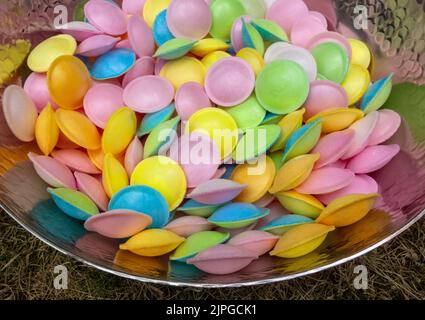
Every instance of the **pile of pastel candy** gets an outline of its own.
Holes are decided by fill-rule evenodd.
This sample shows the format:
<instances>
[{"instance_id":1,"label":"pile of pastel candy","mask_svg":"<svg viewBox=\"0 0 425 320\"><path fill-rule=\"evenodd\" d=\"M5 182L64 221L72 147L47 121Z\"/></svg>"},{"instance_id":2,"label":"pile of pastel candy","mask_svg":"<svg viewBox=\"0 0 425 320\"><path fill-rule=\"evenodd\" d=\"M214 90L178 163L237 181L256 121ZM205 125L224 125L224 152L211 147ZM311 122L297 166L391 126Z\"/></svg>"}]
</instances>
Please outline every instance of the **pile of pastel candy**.
<instances>
[{"instance_id":1,"label":"pile of pastel candy","mask_svg":"<svg viewBox=\"0 0 425 320\"><path fill-rule=\"evenodd\" d=\"M382 144L396 132L401 122L399 115L391 110L379 110L389 96L392 86L392 74L372 84L369 70L374 59L365 43L328 30L328 23L323 14L309 10L302 0L269 0L269 8L263 0L123 0L122 8L112 1L90 0L84 5L80 21L70 22L62 28L62 34L47 39L34 47L27 59L28 66L33 72L26 80L23 88L13 85L4 90L3 109L8 125L18 139L28 142L35 139L42 154L29 153L29 157L40 177L49 185L48 191L57 205L65 214L85 222L85 228L111 238L123 239L120 248L144 256L170 255L170 259L192 264L207 273L224 274L238 271L263 254L287 258L300 257L316 249L336 227L348 226L362 219L373 207L378 196L378 184L368 174L385 166L399 151L399 146Z\"/></svg>"}]
</instances>

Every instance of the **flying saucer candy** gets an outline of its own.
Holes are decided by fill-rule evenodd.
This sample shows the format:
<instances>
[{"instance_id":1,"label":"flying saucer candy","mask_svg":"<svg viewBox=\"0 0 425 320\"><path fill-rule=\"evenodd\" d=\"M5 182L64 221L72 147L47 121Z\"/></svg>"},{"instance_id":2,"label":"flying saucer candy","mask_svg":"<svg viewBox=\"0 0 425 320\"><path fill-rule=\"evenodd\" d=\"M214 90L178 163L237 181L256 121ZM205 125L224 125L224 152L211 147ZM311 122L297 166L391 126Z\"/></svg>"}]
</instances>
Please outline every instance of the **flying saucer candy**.
<instances>
[{"instance_id":1,"label":"flying saucer candy","mask_svg":"<svg viewBox=\"0 0 425 320\"><path fill-rule=\"evenodd\" d=\"M131 177L131 185L143 185L148 186L160 192L167 201L171 211L178 207L183 200L186 192L187 181L183 169L178 164L178 163L171 159L163 156L154 156L146 159L139 163L134 170Z\"/></svg>"},{"instance_id":2,"label":"flying saucer candy","mask_svg":"<svg viewBox=\"0 0 425 320\"><path fill-rule=\"evenodd\" d=\"M185 216L176 219L167 224L164 229L171 231L178 235L183 237L187 237L198 232L211 230L213 228L213 224L209 223L205 218L197 216Z\"/></svg>"},{"instance_id":3,"label":"flying saucer candy","mask_svg":"<svg viewBox=\"0 0 425 320\"><path fill-rule=\"evenodd\" d=\"M212 23L212 18L210 9L208 5L205 1L191 0L173 0L167 10L167 24L172 34L176 37L186 38L199 40L205 37L209 33Z\"/></svg>"},{"instance_id":4,"label":"flying saucer candy","mask_svg":"<svg viewBox=\"0 0 425 320\"><path fill-rule=\"evenodd\" d=\"M312 54L316 60L318 73L319 73L329 80L338 83L342 83L346 77L349 67L349 58L344 48L337 44L330 42L326 42L318 45L311 50Z\"/></svg>"},{"instance_id":5,"label":"flying saucer candy","mask_svg":"<svg viewBox=\"0 0 425 320\"><path fill-rule=\"evenodd\" d=\"M85 221L84 226L88 231L93 231L109 238L117 238L117 239L130 237L142 231L152 223L152 220L150 216L137 212L129 210L115 210L96 215Z\"/></svg>"},{"instance_id":6,"label":"flying saucer candy","mask_svg":"<svg viewBox=\"0 0 425 320\"><path fill-rule=\"evenodd\" d=\"M90 0L84 7L84 13L89 23L101 31L107 34L115 36L121 35L127 32L127 25L125 15L121 9L116 5L112 3L107 1L97 0Z\"/></svg>"},{"instance_id":7,"label":"flying saucer candy","mask_svg":"<svg viewBox=\"0 0 425 320\"><path fill-rule=\"evenodd\" d=\"M237 143L237 125L234 119L226 112L217 108L204 108L192 114L187 123L187 129L190 133L196 131L203 132L213 139L220 151L220 154L222 159L230 155Z\"/></svg>"},{"instance_id":8,"label":"flying saucer candy","mask_svg":"<svg viewBox=\"0 0 425 320\"><path fill-rule=\"evenodd\" d=\"M265 41L268 41L273 43L275 42L284 41L288 41L288 37L285 32L278 24L273 21L265 19L257 18L252 20L252 24L257 30Z\"/></svg>"},{"instance_id":9,"label":"flying saucer candy","mask_svg":"<svg viewBox=\"0 0 425 320\"><path fill-rule=\"evenodd\" d=\"M379 115L378 121L372 133L369 138L369 145L377 145L386 141L393 136L401 125L401 118L399 114L391 110L387 109L383 109L378 111Z\"/></svg>"},{"instance_id":10,"label":"flying saucer candy","mask_svg":"<svg viewBox=\"0 0 425 320\"><path fill-rule=\"evenodd\" d=\"M79 172L75 172L74 175L77 183L77 187L79 191L87 195L97 206L101 211L106 211L108 206L109 200L104 190L102 183L96 178L88 174L83 173Z\"/></svg>"},{"instance_id":11,"label":"flying saucer candy","mask_svg":"<svg viewBox=\"0 0 425 320\"><path fill-rule=\"evenodd\" d=\"M276 197L282 206L290 212L296 214L308 217L314 219L318 217L324 208L321 202L312 195L304 194L299 193L295 191L288 191L284 192L279 192L275 194Z\"/></svg>"},{"instance_id":12,"label":"flying saucer candy","mask_svg":"<svg viewBox=\"0 0 425 320\"><path fill-rule=\"evenodd\" d=\"M341 189L334 192L316 196L323 203L327 205L338 198L353 194L365 194L378 193L378 185L376 181L368 175L364 174L356 174L354 180L347 186Z\"/></svg>"},{"instance_id":13,"label":"flying saucer candy","mask_svg":"<svg viewBox=\"0 0 425 320\"><path fill-rule=\"evenodd\" d=\"M218 0L212 2L210 6L212 17L212 25L210 30L210 34L215 38L218 38L225 41L230 40L230 35L233 23L236 18L243 16L246 12L244 7L240 1L236 0Z\"/></svg>"},{"instance_id":14,"label":"flying saucer candy","mask_svg":"<svg viewBox=\"0 0 425 320\"><path fill-rule=\"evenodd\" d=\"M258 256L260 256L268 252L273 248L277 241L278 237L270 234L270 233L258 230L250 230L241 233L231 238L226 244L245 249L254 253Z\"/></svg>"},{"instance_id":15,"label":"flying saucer candy","mask_svg":"<svg viewBox=\"0 0 425 320\"><path fill-rule=\"evenodd\" d=\"M70 189L64 188L55 188L57 189L47 188L57 206L66 214L76 219L85 221L92 216L97 215L99 211L95 203L89 198L84 194L78 191Z\"/></svg>"},{"instance_id":16,"label":"flying saucer candy","mask_svg":"<svg viewBox=\"0 0 425 320\"><path fill-rule=\"evenodd\" d=\"M33 164L35 170L39 177L43 180L49 185L53 187L60 188L65 188L76 189L76 183L73 175L70 169L59 161L53 158L46 156L41 156L31 152L28 155L28 157Z\"/></svg>"},{"instance_id":17,"label":"flying saucer candy","mask_svg":"<svg viewBox=\"0 0 425 320\"><path fill-rule=\"evenodd\" d=\"M176 211L183 212L188 215L204 217L208 217L221 206L219 205L209 205L200 203L194 200L191 199L187 201L177 209L178 210Z\"/></svg>"},{"instance_id":18,"label":"flying saucer candy","mask_svg":"<svg viewBox=\"0 0 425 320\"><path fill-rule=\"evenodd\" d=\"M306 194L310 194L315 195L329 193L344 188L352 182L354 178L354 174L351 170L345 169L335 168L329 167L326 167L314 170L313 170L309 177L299 186L295 190L300 193Z\"/></svg>"},{"instance_id":19,"label":"flying saucer candy","mask_svg":"<svg viewBox=\"0 0 425 320\"><path fill-rule=\"evenodd\" d=\"M303 120L303 116L305 112L305 109L301 109L290 113L282 118L278 123L281 129L282 133L278 141L274 144L270 150L273 152L284 148L286 144L289 137L297 130L302 126Z\"/></svg>"},{"instance_id":20,"label":"flying saucer candy","mask_svg":"<svg viewBox=\"0 0 425 320\"><path fill-rule=\"evenodd\" d=\"M303 19L296 21L293 25L291 29L290 37L293 44L304 48L308 46L310 40L316 35L322 32L327 31L327 23L325 24L313 14L313 15L309 14Z\"/></svg>"},{"instance_id":21,"label":"flying saucer candy","mask_svg":"<svg viewBox=\"0 0 425 320\"><path fill-rule=\"evenodd\" d=\"M53 102L50 96L47 84L47 75L44 73L40 73L32 72L25 81L24 85L24 89L34 103L38 111L40 112L44 109L49 102L53 108L53 109L57 109L57 105L53 103Z\"/></svg>"},{"instance_id":22,"label":"flying saucer candy","mask_svg":"<svg viewBox=\"0 0 425 320\"><path fill-rule=\"evenodd\" d=\"M263 56L264 52L264 43L263 39L260 34L255 27L248 23L242 18L242 38L243 44L245 48L251 48L255 50L262 56Z\"/></svg>"},{"instance_id":23,"label":"flying saucer candy","mask_svg":"<svg viewBox=\"0 0 425 320\"><path fill-rule=\"evenodd\" d=\"M186 56L179 59L170 61L165 63L160 72L160 76L170 81L173 86L176 91L184 84L188 82L196 82L202 85L204 84L206 70L202 62L197 59L193 57Z\"/></svg>"},{"instance_id":24,"label":"flying saucer candy","mask_svg":"<svg viewBox=\"0 0 425 320\"><path fill-rule=\"evenodd\" d=\"M305 154L312 150L319 140L322 126L320 119L303 126L292 134L288 140L282 157L282 162L285 162L297 156Z\"/></svg>"},{"instance_id":25,"label":"flying saucer candy","mask_svg":"<svg viewBox=\"0 0 425 320\"><path fill-rule=\"evenodd\" d=\"M112 197L116 193L129 185L129 181L127 173L124 167L119 160L113 155L109 153L105 154L103 163L102 178L103 185L108 196L108 197Z\"/></svg>"},{"instance_id":26,"label":"flying saucer candy","mask_svg":"<svg viewBox=\"0 0 425 320\"><path fill-rule=\"evenodd\" d=\"M96 167L91 161L86 153L80 150L76 149L63 149L61 150L55 150L51 153L52 157L61 162L72 170L85 173L92 174L99 174L100 172Z\"/></svg>"},{"instance_id":27,"label":"flying saucer candy","mask_svg":"<svg viewBox=\"0 0 425 320\"><path fill-rule=\"evenodd\" d=\"M196 267L205 272L212 274L223 275L233 273L238 271L249 265L254 260L259 257L256 254L248 250L242 249L242 248L224 244L220 244L201 252L194 257L188 260L187 263L195 265Z\"/></svg>"},{"instance_id":28,"label":"flying saucer candy","mask_svg":"<svg viewBox=\"0 0 425 320\"><path fill-rule=\"evenodd\" d=\"M182 136L173 143L170 148L170 157L181 165L186 177L188 187L192 188L211 179L215 174L218 168L220 161L220 156L219 151L214 141L204 134L196 132L191 133L193 134L186 134ZM196 150L205 150L201 154L197 154Z\"/></svg>"},{"instance_id":29,"label":"flying saucer candy","mask_svg":"<svg viewBox=\"0 0 425 320\"><path fill-rule=\"evenodd\" d=\"M357 103L363 96L367 90L370 84L370 75L367 69L365 69L355 64L351 64L345 79L341 85L345 90L347 94L348 98L348 104L353 105Z\"/></svg>"},{"instance_id":30,"label":"flying saucer candy","mask_svg":"<svg viewBox=\"0 0 425 320\"><path fill-rule=\"evenodd\" d=\"M363 119L359 120L349 127L354 131L354 136L350 144L348 149L341 158L343 160L349 159L360 152L368 145L370 136L374 130L378 121L379 116L378 112L373 112L366 115Z\"/></svg>"},{"instance_id":31,"label":"flying saucer candy","mask_svg":"<svg viewBox=\"0 0 425 320\"><path fill-rule=\"evenodd\" d=\"M216 179L214 180L210 180L206 182L199 185L190 192L187 197L201 203L206 204L216 205L223 204L227 202L232 200L238 196L246 186L227 179Z\"/></svg>"},{"instance_id":32,"label":"flying saucer candy","mask_svg":"<svg viewBox=\"0 0 425 320\"><path fill-rule=\"evenodd\" d=\"M204 108L212 107L211 102L208 97L202 85L196 82L187 82L180 87L177 91L175 97L175 104L177 113L178 113L183 121L188 120L192 114L201 109Z\"/></svg>"},{"instance_id":33,"label":"flying saucer candy","mask_svg":"<svg viewBox=\"0 0 425 320\"><path fill-rule=\"evenodd\" d=\"M153 24L155 20L159 13L166 9L167 9L170 4L171 0L146 0L146 1L143 8L143 17L150 28Z\"/></svg>"},{"instance_id":34,"label":"flying saucer candy","mask_svg":"<svg viewBox=\"0 0 425 320\"><path fill-rule=\"evenodd\" d=\"M259 103L254 94L250 96L250 97L240 104L227 108L223 109L232 116L236 123L239 129L244 130L257 127L263 120L266 114L266 112L262 106Z\"/></svg>"},{"instance_id":35,"label":"flying saucer candy","mask_svg":"<svg viewBox=\"0 0 425 320\"><path fill-rule=\"evenodd\" d=\"M76 40L81 42L87 39L88 38L101 34L102 32L93 26L89 23L81 21L72 21L63 25L60 29L62 32L71 36Z\"/></svg>"},{"instance_id":36,"label":"flying saucer candy","mask_svg":"<svg viewBox=\"0 0 425 320\"><path fill-rule=\"evenodd\" d=\"M145 56L140 58L136 61L134 65L124 76L122 82L122 87L124 88L132 81L139 77L150 75L154 75L155 64L155 60L151 57L149 57Z\"/></svg>"},{"instance_id":37,"label":"flying saucer candy","mask_svg":"<svg viewBox=\"0 0 425 320\"><path fill-rule=\"evenodd\" d=\"M181 244L184 240L184 238L177 235L170 231L163 229L148 229L150 230L145 230L135 235L128 240L123 244L120 245L120 249L124 250L128 250L138 255L150 257L160 256L172 251Z\"/></svg>"},{"instance_id":38,"label":"flying saucer candy","mask_svg":"<svg viewBox=\"0 0 425 320\"><path fill-rule=\"evenodd\" d=\"M193 54L199 57L204 57L211 53L218 51L224 51L228 49L230 47L228 43L224 42L223 40L212 38L205 38L200 40L192 47L191 52Z\"/></svg>"},{"instance_id":39,"label":"flying saucer candy","mask_svg":"<svg viewBox=\"0 0 425 320\"><path fill-rule=\"evenodd\" d=\"M370 86L364 96L361 102L361 109L367 114L374 111L378 110L385 103L389 96L392 90L392 79L393 75L392 73L387 76L377 81Z\"/></svg>"},{"instance_id":40,"label":"flying saucer candy","mask_svg":"<svg viewBox=\"0 0 425 320\"><path fill-rule=\"evenodd\" d=\"M365 149L361 152L349 160L346 168L351 170L355 173L360 174L370 173L376 171L380 169L390 162L398 153L400 149L399 145L395 144L391 145L384 145L370 146Z\"/></svg>"},{"instance_id":41,"label":"flying saucer candy","mask_svg":"<svg viewBox=\"0 0 425 320\"><path fill-rule=\"evenodd\" d=\"M348 128L355 122L363 118L364 114L362 111L356 108L334 108L323 111L317 114L306 121L307 124L320 120L322 124L322 133L330 133L343 130Z\"/></svg>"},{"instance_id":42,"label":"flying saucer candy","mask_svg":"<svg viewBox=\"0 0 425 320\"><path fill-rule=\"evenodd\" d=\"M144 76L137 78L129 83L125 88L123 94L123 99L126 105L137 112L146 113L151 113L156 112L168 106L172 102L174 95L174 90L170 82L163 78L162 77L150 75L151 76Z\"/></svg>"},{"instance_id":43,"label":"flying saucer candy","mask_svg":"<svg viewBox=\"0 0 425 320\"><path fill-rule=\"evenodd\" d=\"M41 73L42 72L47 72L53 62L59 57L67 55L72 55L75 53L77 46L76 40L71 36L62 34L48 38L36 46L31 52L28 57L27 62L28 66L32 71Z\"/></svg>"},{"instance_id":44,"label":"flying saucer candy","mask_svg":"<svg viewBox=\"0 0 425 320\"><path fill-rule=\"evenodd\" d=\"M124 152L136 133L137 125L137 121L135 112L131 109L127 107L124 107L117 110L112 114L107 123L104 129L102 137L102 149L105 154L110 153L116 155Z\"/></svg>"},{"instance_id":45,"label":"flying saucer candy","mask_svg":"<svg viewBox=\"0 0 425 320\"><path fill-rule=\"evenodd\" d=\"M295 62L287 60L278 60L267 64L260 73L256 82L255 90L257 98L262 106L268 111L278 114L286 114L296 110L304 103L307 98L309 89L309 83L307 75L303 69Z\"/></svg>"},{"instance_id":46,"label":"flying saucer candy","mask_svg":"<svg viewBox=\"0 0 425 320\"><path fill-rule=\"evenodd\" d=\"M123 75L133 67L136 61L136 54L131 50L123 48L114 49L100 56L93 64L90 69L90 73L92 77L96 80L104 80L117 78Z\"/></svg>"},{"instance_id":47,"label":"flying saucer candy","mask_svg":"<svg viewBox=\"0 0 425 320\"><path fill-rule=\"evenodd\" d=\"M76 111L60 109L55 112L56 120L58 126L61 131L69 140L82 147L90 150L94 150L100 148L101 144L101 140L100 135L97 129L93 123L84 115Z\"/></svg>"},{"instance_id":48,"label":"flying saucer candy","mask_svg":"<svg viewBox=\"0 0 425 320\"><path fill-rule=\"evenodd\" d=\"M332 43L340 46L345 52L350 60L352 56L352 52L351 47L347 39L341 34L337 32L331 31L328 31L317 34L311 38L306 47L310 51L317 46L321 44L328 43Z\"/></svg>"},{"instance_id":49,"label":"flying saucer candy","mask_svg":"<svg viewBox=\"0 0 425 320\"><path fill-rule=\"evenodd\" d=\"M273 220L265 226L261 228L261 230L269 232L275 235L281 236L283 234L296 226L308 223L312 223L314 221L307 217L301 215L291 214L287 214L289 215L284 215L278 218Z\"/></svg>"},{"instance_id":50,"label":"flying saucer candy","mask_svg":"<svg viewBox=\"0 0 425 320\"><path fill-rule=\"evenodd\" d=\"M348 107L349 103L348 97L344 87L334 82L326 80L315 80L310 83L310 89L308 98L303 106L306 110L305 114L305 118L308 119L314 116L323 111L336 108L344 108Z\"/></svg>"},{"instance_id":51,"label":"flying saucer candy","mask_svg":"<svg viewBox=\"0 0 425 320\"><path fill-rule=\"evenodd\" d=\"M369 49L365 43L357 39L348 39L348 41L351 47L352 51L352 56L351 63L355 65L357 65L367 70L370 65L371 61L371 53Z\"/></svg>"},{"instance_id":52,"label":"flying saucer candy","mask_svg":"<svg viewBox=\"0 0 425 320\"><path fill-rule=\"evenodd\" d=\"M264 18L266 14L267 8L266 2L263 0L244 0L246 1L242 1L242 5L244 6L246 13L250 16L254 18L260 19Z\"/></svg>"},{"instance_id":53,"label":"flying saucer candy","mask_svg":"<svg viewBox=\"0 0 425 320\"><path fill-rule=\"evenodd\" d=\"M221 60L214 64L208 71L205 81L205 88L208 96L215 104L225 107L234 106L246 100L251 94L254 88L255 80L255 75L250 65L240 58L230 57Z\"/></svg>"},{"instance_id":54,"label":"flying saucer candy","mask_svg":"<svg viewBox=\"0 0 425 320\"><path fill-rule=\"evenodd\" d=\"M251 23L252 19L248 16L241 16L237 18L233 22L230 35L231 40L232 48L237 52L244 48L243 35L243 20L247 23Z\"/></svg>"},{"instance_id":55,"label":"flying saucer candy","mask_svg":"<svg viewBox=\"0 0 425 320\"><path fill-rule=\"evenodd\" d=\"M54 111L49 103L41 112L37 118L35 125L35 136L37 144L44 155L48 155L52 152L56 145L58 141L59 137L59 129L56 123Z\"/></svg>"},{"instance_id":56,"label":"flying saucer candy","mask_svg":"<svg viewBox=\"0 0 425 320\"><path fill-rule=\"evenodd\" d=\"M174 104L170 104L170 105L156 112L144 115L144 116L140 125L139 129L137 130L137 134L140 138L141 137L152 132L155 128L166 121L170 120L170 119L173 114L175 110L175 108Z\"/></svg>"},{"instance_id":57,"label":"flying saucer candy","mask_svg":"<svg viewBox=\"0 0 425 320\"><path fill-rule=\"evenodd\" d=\"M350 225L362 219L372 209L375 202L379 195L375 193L370 194L355 194L344 196L333 201L323 210L321 214L316 220L319 223L338 227L342 227Z\"/></svg>"},{"instance_id":58,"label":"flying saucer candy","mask_svg":"<svg viewBox=\"0 0 425 320\"><path fill-rule=\"evenodd\" d=\"M126 151L124 160L124 165L128 175L131 175L135 168L143 159L143 145L139 139L137 138L139 137L134 137L132 141L129 145Z\"/></svg>"},{"instance_id":59,"label":"flying saucer candy","mask_svg":"<svg viewBox=\"0 0 425 320\"><path fill-rule=\"evenodd\" d=\"M169 40L160 46L155 53L153 57L168 60L172 60L177 59L186 55L192 48L196 42L189 39L181 38L174 38Z\"/></svg>"},{"instance_id":60,"label":"flying saucer candy","mask_svg":"<svg viewBox=\"0 0 425 320\"><path fill-rule=\"evenodd\" d=\"M148 186L136 185L134 186L126 187L121 190L112 197L109 206L108 210L126 209L135 211L149 215L152 219L152 223L151 228L161 228L169 221L169 210L168 205L164 197L157 191Z\"/></svg>"},{"instance_id":61,"label":"flying saucer candy","mask_svg":"<svg viewBox=\"0 0 425 320\"><path fill-rule=\"evenodd\" d=\"M169 29L166 19L167 19L167 10L164 10L158 14L155 19L152 27L153 35L155 42L158 46L160 46L169 40L173 39L175 37L174 36Z\"/></svg>"},{"instance_id":62,"label":"flying saucer candy","mask_svg":"<svg viewBox=\"0 0 425 320\"><path fill-rule=\"evenodd\" d=\"M138 16L132 16L128 21L128 38L132 48L136 54L140 57L148 56L152 56L155 51L155 44L152 32L148 25ZM140 40L143 39L143 41Z\"/></svg>"},{"instance_id":63,"label":"flying saucer candy","mask_svg":"<svg viewBox=\"0 0 425 320\"><path fill-rule=\"evenodd\" d=\"M109 119L114 112L125 105L122 98L123 92L122 88L119 86L107 83L103 83L101 84L96 84L89 89L84 98L83 104L84 106L84 110L89 119L97 126L100 128L104 128Z\"/></svg>"},{"instance_id":64,"label":"flying saucer candy","mask_svg":"<svg viewBox=\"0 0 425 320\"><path fill-rule=\"evenodd\" d=\"M176 136L176 130L178 125L180 121L180 117L178 116L170 120L164 122L155 127L149 135L145 142L144 147L144 158L150 157L154 155L157 155L166 151L174 140Z\"/></svg>"},{"instance_id":65,"label":"flying saucer candy","mask_svg":"<svg viewBox=\"0 0 425 320\"><path fill-rule=\"evenodd\" d=\"M354 131L351 129L347 129L343 131L338 131L324 136L318 141L317 145L313 148L312 153L316 153L320 155L320 159L315 163L315 168L320 168L337 161L343 156L348 149L354 137Z\"/></svg>"},{"instance_id":66,"label":"flying saucer candy","mask_svg":"<svg viewBox=\"0 0 425 320\"><path fill-rule=\"evenodd\" d=\"M282 27L287 34L290 33L293 25L296 21L301 20L308 15L309 10L304 1L300 0L293 0L289 1L283 0L277 0L268 8L266 18L277 23Z\"/></svg>"},{"instance_id":67,"label":"flying saucer candy","mask_svg":"<svg viewBox=\"0 0 425 320\"><path fill-rule=\"evenodd\" d=\"M228 204L222 207L213 213L208 219L209 222L216 225L224 228L233 229L237 229L246 227L250 225L257 220L269 214L269 209L262 208L258 208L252 204L244 203L239 203L235 202L235 203Z\"/></svg>"},{"instance_id":68,"label":"flying saucer candy","mask_svg":"<svg viewBox=\"0 0 425 320\"><path fill-rule=\"evenodd\" d=\"M274 164L270 157L265 157L264 162L261 158L256 164L241 164L236 167L231 174L231 180L241 184L244 184L248 186L233 200L240 202L253 203L259 200L266 194L272 184L276 171Z\"/></svg>"},{"instance_id":69,"label":"flying saucer candy","mask_svg":"<svg viewBox=\"0 0 425 320\"><path fill-rule=\"evenodd\" d=\"M252 129L246 132L246 133L239 141L234 151L233 152L232 157L237 163L241 163L255 159L267 152L280 136L281 135L281 131L279 126L270 124L271 125L263 125Z\"/></svg>"},{"instance_id":70,"label":"flying saucer candy","mask_svg":"<svg viewBox=\"0 0 425 320\"><path fill-rule=\"evenodd\" d=\"M122 11L128 15L139 15L143 12L143 8L146 1L144 0L135 0L137 1L131 0L123 0L122 3Z\"/></svg>"},{"instance_id":71,"label":"flying saucer candy","mask_svg":"<svg viewBox=\"0 0 425 320\"><path fill-rule=\"evenodd\" d=\"M108 35L96 35L81 42L77 48L76 53L81 56L88 57L96 57L101 55L111 50L118 43L119 39Z\"/></svg>"},{"instance_id":72,"label":"flying saucer candy","mask_svg":"<svg viewBox=\"0 0 425 320\"><path fill-rule=\"evenodd\" d=\"M309 223L296 226L287 232L280 238L275 247L270 253L270 255L286 258L294 258L303 256L311 252L321 245L329 232L333 231L336 227L315 223Z\"/></svg>"},{"instance_id":73,"label":"flying saucer candy","mask_svg":"<svg viewBox=\"0 0 425 320\"><path fill-rule=\"evenodd\" d=\"M59 57L51 63L47 73L47 82L50 95L54 102L59 106L65 109L70 109L74 110L80 108L83 104L83 100L85 95L91 86L92 82L87 68L82 61L73 56L66 55Z\"/></svg>"},{"instance_id":74,"label":"flying saucer candy","mask_svg":"<svg viewBox=\"0 0 425 320\"><path fill-rule=\"evenodd\" d=\"M190 236L182 243L170 257L170 260L175 260L183 262L201 252L207 249L227 241L229 237L229 233L222 233L214 231L201 231Z\"/></svg>"}]
</instances>

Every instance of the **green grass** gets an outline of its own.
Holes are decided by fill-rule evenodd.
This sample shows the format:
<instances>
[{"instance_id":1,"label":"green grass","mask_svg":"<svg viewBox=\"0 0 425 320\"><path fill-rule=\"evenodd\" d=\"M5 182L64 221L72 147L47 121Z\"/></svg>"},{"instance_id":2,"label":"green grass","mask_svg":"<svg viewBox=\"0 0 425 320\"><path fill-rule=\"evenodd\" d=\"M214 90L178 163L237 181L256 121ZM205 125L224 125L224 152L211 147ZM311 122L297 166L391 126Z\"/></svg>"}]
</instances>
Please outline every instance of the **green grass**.
<instances>
[{"instance_id":1,"label":"green grass","mask_svg":"<svg viewBox=\"0 0 425 320\"><path fill-rule=\"evenodd\" d=\"M87 266L57 252L29 234L3 212L0 212L0 299L202 299L360 299L425 299L425 219L421 220L396 239L366 255L344 265L304 278L264 286L230 289L201 289L179 288L141 283L114 276ZM53 267L61 263L69 269L69 290L55 290L53 286ZM367 265L369 273L369 290L356 290L352 284L355 276L352 269L359 264Z\"/></svg>"}]
</instances>

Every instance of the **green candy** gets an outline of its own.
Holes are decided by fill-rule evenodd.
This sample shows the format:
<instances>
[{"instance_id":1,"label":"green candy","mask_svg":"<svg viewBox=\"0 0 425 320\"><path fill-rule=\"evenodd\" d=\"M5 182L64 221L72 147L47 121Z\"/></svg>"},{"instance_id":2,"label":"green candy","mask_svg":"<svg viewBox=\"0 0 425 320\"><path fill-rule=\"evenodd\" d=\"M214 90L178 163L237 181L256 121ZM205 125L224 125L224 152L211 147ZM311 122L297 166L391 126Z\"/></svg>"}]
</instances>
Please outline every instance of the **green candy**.
<instances>
[{"instance_id":1,"label":"green candy","mask_svg":"<svg viewBox=\"0 0 425 320\"><path fill-rule=\"evenodd\" d=\"M177 260L183 262L192 257L198 253L207 249L215 246L228 240L231 234L227 233L222 233L214 231L203 231L191 235L180 245L170 257L170 260Z\"/></svg>"},{"instance_id":2,"label":"green candy","mask_svg":"<svg viewBox=\"0 0 425 320\"><path fill-rule=\"evenodd\" d=\"M148 158L154 155L157 155L161 148L168 145L172 143L176 135L176 130L177 126L180 121L180 117L179 116L162 123L155 128L151 132L146 140L144 147L144 159Z\"/></svg>"},{"instance_id":3,"label":"green candy","mask_svg":"<svg viewBox=\"0 0 425 320\"><path fill-rule=\"evenodd\" d=\"M210 30L210 34L214 37L226 41L230 41L230 36L231 30L235 19L246 14L246 10L239 0L215 0L211 3L210 7L212 15L212 25Z\"/></svg>"},{"instance_id":4,"label":"green candy","mask_svg":"<svg viewBox=\"0 0 425 320\"><path fill-rule=\"evenodd\" d=\"M311 52L316 61L317 65L317 70L320 75L329 80L338 83L342 83L346 77L349 67L349 58L346 52L343 47L336 43L331 42L327 42L318 45L311 50Z\"/></svg>"},{"instance_id":5,"label":"green candy","mask_svg":"<svg viewBox=\"0 0 425 320\"><path fill-rule=\"evenodd\" d=\"M260 104L255 96L256 95L251 95L247 100L236 106L228 108L222 108L231 115L236 122L238 126L238 128L244 131L248 129L256 127L261 124L266 114L266 112Z\"/></svg>"},{"instance_id":6,"label":"green candy","mask_svg":"<svg viewBox=\"0 0 425 320\"><path fill-rule=\"evenodd\" d=\"M177 59L184 56L192 49L196 42L192 40L188 39L182 39L176 38L167 41L157 49L154 55L155 58L161 58L167 60L172 60Z\"/></svg>"},{"instance_id":7,"label":"green candy","mask_svg":"<svg viewBox=\"0 0 425 320\"><path fill-rule=\"evenodd\" d=\"M254 19L251 23L256 29L260 34L265 41L268 41L272 43L281 41L285 41L285 42L289 41L288 37L283 29L276 23L270 20L264 19Z\"/></svg>"},{"instance_id":8,"label":"green candy","mask_svg":"<svg viewBox=\"0 0 425 320\"><path fill-rule=\"evenodd\" d=\"M242 35L244 46L246 47L255 49L262 57L264 54L264 49L265 51L263 39L258 31L250 24L246 23L244 19L242 19L243 23Z\"/></svg>"},{"instance_id":9,"label":"green candy","mask_svg":"<svg viewBox=\"0 0 425 320\"><path fill-rule=\"evenodd\" d=\"M245 9L247 15L253 18L264 18L266 15L267 10L267 6L264 0L241 0L241 2Z\"/></svg>"},{"instance_id":10,"label":"green candy","mask_svg":"<svg viewBox=\"0 0 425 320\"><path fill-rule=\"evenodd\" d=\"M232 157L236 162L241 163L252 160L265 153L279 138L282 132L278 125L264 125L248 130L246 133L238 143L235 149L232 154Z\"/></svg>"},{"instance_id":11,"label":"green candy","mask_svg":"<svg viewBox=\"0 0 425 320\"><path fill-rule=\"evenodd\" d=\"M276 60L266 65L260 73L257 78L255 89L257 98L264 109L275 114L287 114L296 110L304 104L308 96L309 90L309 80L307 75L303 68L298 63L287 60Z\"/></svg>"}]
</instances>

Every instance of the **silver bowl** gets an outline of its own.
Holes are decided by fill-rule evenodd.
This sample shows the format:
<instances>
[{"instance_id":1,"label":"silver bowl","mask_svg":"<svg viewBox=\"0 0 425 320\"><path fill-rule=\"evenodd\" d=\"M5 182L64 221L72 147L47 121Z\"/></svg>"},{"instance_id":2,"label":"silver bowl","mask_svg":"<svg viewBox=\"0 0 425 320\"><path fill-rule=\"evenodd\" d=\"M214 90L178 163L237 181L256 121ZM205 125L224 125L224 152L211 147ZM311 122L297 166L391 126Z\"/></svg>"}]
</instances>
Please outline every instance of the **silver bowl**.
<instances>
[{"instance_id":1,"label":"silver bowl","mask_svg":"<svg viewBox=\"0 0 425 320\"><path fill-rule=\"evenodd\" d=\"M311 254L295 259L282 259L264 256L240 272L225 276L207 275L188 265L176 262L170 263L167 258L146 258L118 250L118 241L105 238L97 234L86 232L81 223L62 214L47 194L45 185L36 174L27 158L27 152L37 150L35 144L23 144L16 140L6 126L3 114L0 113L0 205L8 214L33 235L61 252L98 269L124 277L141 281L180 286L205 287L231 287L262 284L286 280L307 275L338 265L365 254L397 236L421 218L425 213L425 91L425 81L425 28L424 5L422 0L391 0L385 1L363 0L352 1L306 0L314 11L322 11L328 19L331 27L350 37L356 37L366 42L373 51L374 59L372 77L376 79L390 72L394 72L395 87L386 107L398 111L403 119L401 128L390 142L400 144L402 151L388 166L373 175L379 183L382 197L377 207L362 220L351 226L338 229L330 234L324 244ZM59 5L66 6L70 20L78 2L71 0L56 1L52 0L16 0L0 2L0 44L11 44L17 39L29 39L33 45L55 32L53 22ZM28 70L23 66L12 81L19 84L28 74ZM8 58L0 51L0 63ZM366 24L362 24L363 18L367 18Z\"/></svg>"}]
</instances>

